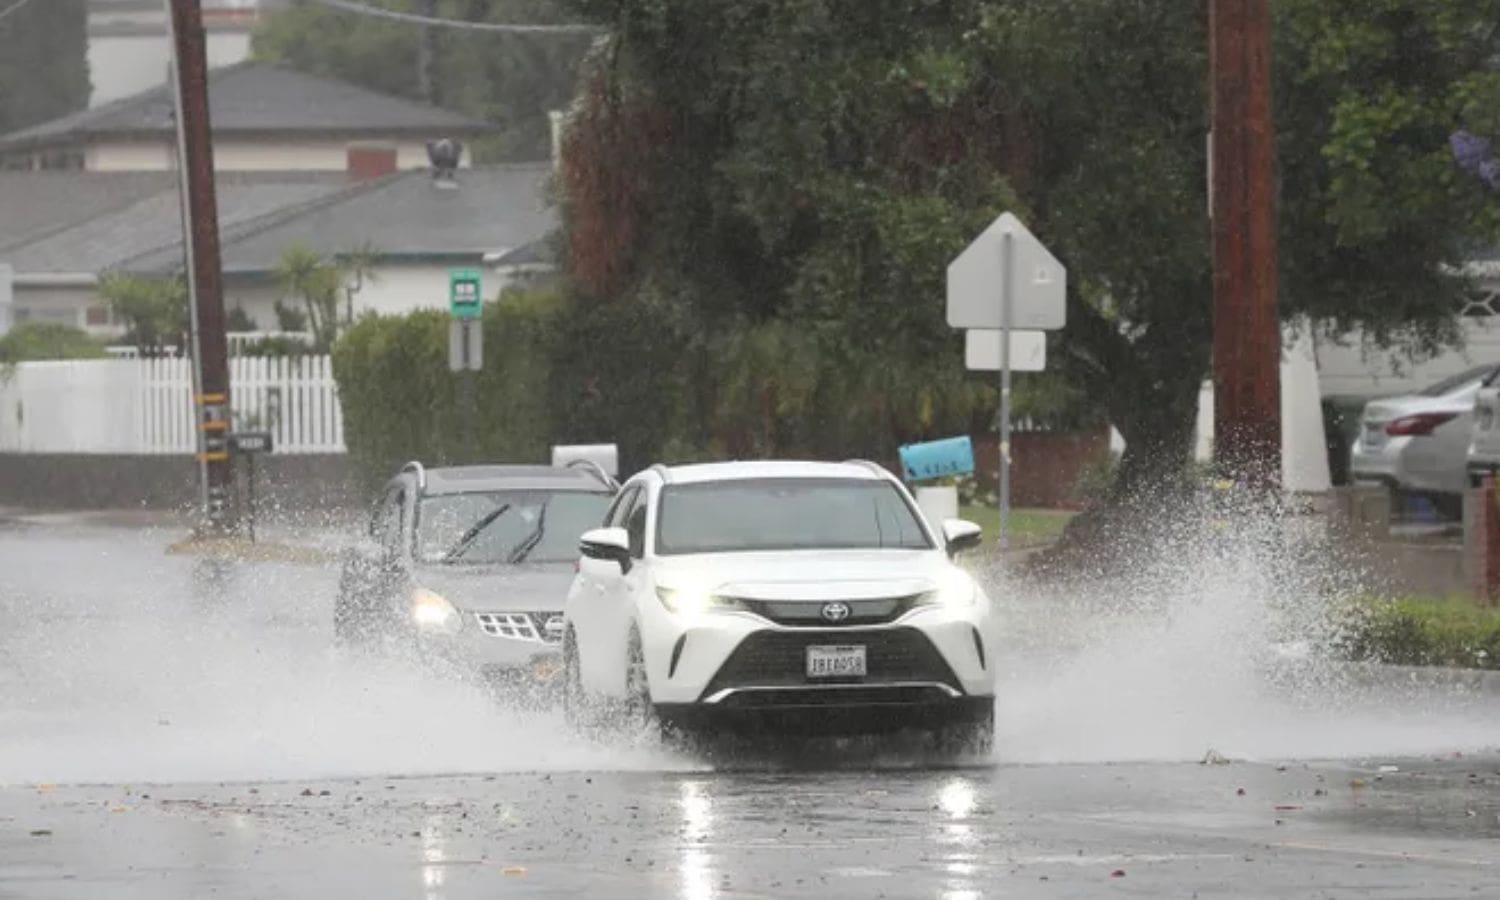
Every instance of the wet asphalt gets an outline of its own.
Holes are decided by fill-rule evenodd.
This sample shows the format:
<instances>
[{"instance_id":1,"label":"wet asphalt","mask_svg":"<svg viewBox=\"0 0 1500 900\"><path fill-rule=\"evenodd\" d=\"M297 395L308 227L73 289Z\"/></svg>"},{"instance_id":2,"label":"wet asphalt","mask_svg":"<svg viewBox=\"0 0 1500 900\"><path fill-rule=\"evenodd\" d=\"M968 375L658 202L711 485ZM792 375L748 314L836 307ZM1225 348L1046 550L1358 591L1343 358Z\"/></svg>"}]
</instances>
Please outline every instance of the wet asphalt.
<instances>
[{"instance_id":1,"label":"wet asphalt","mask_svg":"<svg viewBox=\"0 0 1500 900\"><path fill-rule=\"evenodd\" d=\"M625 898L877 897L961 900L983 897L1500 898L1500 723L1496 702L1475 701L1380 742L1381 698L1362 695L1360 717L1328 726L1328 713L1236 725L1242 732L1325 728L1314 743L1290 733L1251 754L1187 754L1147 740L1153 731L1184 731L1181 747L1206 745L1189 726L1220 721L1179 708L1195 697L1174 695L1166 711L1096 731L1063 704L1070 693L1035 691L1032 703L1005 702L997 758L959 767L936 764L899 743L820 742L790 750L773 742L709 760L640 743L572 736L553 715L511 713L484 696L421 675L342 661L326 647L333 574L290 566L231 577L206 601L191 561L162 557L165 534L133 529L0 525L0 741L0 898L363 898L578 897ZM1052 763L1041 745L1018 749L1032 731L1067 733ZM1336 758L1309 752L1265 753L1269 745L1300 751L1345 746L1325 738L1358 730ZM1235 703L1239 693L1226 688L1207 703ZM1168 761L1111 761L1159 751Z\"/></svg>"}]
</instances>

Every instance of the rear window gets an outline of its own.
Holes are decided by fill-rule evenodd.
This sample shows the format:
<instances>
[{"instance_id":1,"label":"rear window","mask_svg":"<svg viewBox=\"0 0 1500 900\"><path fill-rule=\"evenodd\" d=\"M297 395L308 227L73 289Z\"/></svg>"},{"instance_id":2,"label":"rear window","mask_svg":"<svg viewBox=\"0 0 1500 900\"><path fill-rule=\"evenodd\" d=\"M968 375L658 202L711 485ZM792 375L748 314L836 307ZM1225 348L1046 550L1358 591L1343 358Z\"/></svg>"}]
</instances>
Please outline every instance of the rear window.
<instances>
[{"instance_id":1,"label":"rear window","mask_svg":"<svg viewBox=\"0 0 1500 900\"><path fill-rule=\"evenodd\" d=\"M1497 369L1494 364L1481 365L1448 377L1417 392L1417 396L1434 397L1440 397L1452 393L1477 380L1483 379L1488 383Z\"/></svg>"}]
</instances>

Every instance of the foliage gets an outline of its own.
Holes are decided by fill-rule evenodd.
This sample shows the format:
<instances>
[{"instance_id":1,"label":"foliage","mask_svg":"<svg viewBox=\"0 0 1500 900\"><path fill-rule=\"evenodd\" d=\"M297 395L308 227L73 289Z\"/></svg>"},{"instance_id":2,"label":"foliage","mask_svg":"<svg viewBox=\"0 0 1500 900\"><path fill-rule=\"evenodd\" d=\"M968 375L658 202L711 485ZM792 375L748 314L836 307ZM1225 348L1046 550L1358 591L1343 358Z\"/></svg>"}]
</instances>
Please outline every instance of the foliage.
<instances>
[{"instance_id":1,"label":"foliage","mask_svg":"<svg viewBox=\"0 0 1500 900\"><path fill-rule=\"evenodd\" d=\"M158 352L171 343L179 347L186 346L189 327L189 314L186 287L180 279L153 278L117 272L105 275L99 282L99 292L117 318L126 324L126 342L135 344L142 352Z\"/></svg>"},{"instance_id":2,"label":"foliage","mask_svg":"<svg viewBox=\"0 0 1500 900\"><path fill-rule=\"evenodd\" d=\"M945 261L1002 208L1018 211L1070 266L1069 327L1052 345L1051 363L1071 388L1058 412L1092 422L1103 410L1128 441L1112 497L1141 496L1162 482L1181 483L1189 461L1198 387L1208 369L1212 310L1206 191L1207 30L1203 5L1106 0L893 0L878 4L760 0L721 5L685 0L574 0L579 10L611 25L614 42L594 63L565 151L562 181L572 272L599 303L633 302L648 291L685 297L716 333L779 326L779 358L808 371L804 356L831 359L901 413L862 416L865 435L910 432L920 390L952 391L958 351L941 315ZM1494 0L1476 4L1415 4L1400 0L1286 0L1277 4L1277 114L1282 177L1281 242L1287 313L1307 312L1338 329L1366 325L1376 337L1434 342L1452 330L1452 296L1464 286L1448 269L1471 244L1494 238L1497 200L1460 178L1447 155L1447 133L1461 124L1487 134L1500 127ZM730 402L741 421L766 408L767 391L742 390ZM753 444L780 452L799 443L783 426L761 429ZM978 412L958 401L932 423L947 431ZM776 384L772 409L788 406Z\"/></svg>"},{"instance_id":3,"label":"foliage","mask_svg":"<svg viewBox=\"0 0 1500 900\"><path fill-rule=\"evenodd\" d=\"M106 355L102 344L77 327L61 323L28 321L16 324L0 338L0 364L11 364L28 361L101 358Z\"/></svg>"},{"instance_id":4,"label":"foliage","mask_svg":"<svg viewBox=\"0 0 1500 900\"><path fill-rule=\"evenodd\" d=\"M284 249L274 268L274 276L282 294L274 307L279 321L285 324L301 324L312 332L314 349L321 352L332 346L340 328L340 306L350 298L345 294L353 280L368 277L368 254L358 255L352 264L322 256L305 243L295 242ZM282 305L282 301L302 304L297 316L288 315L288 311L296 307ZM284 330L300 331L304 328L285 328Z\"/></svg>"},{"instance_id":5,"label":"foliage","mask_svg":"<svg viewBox=\"0 0 1500 900\"><path fill-rule=\"evenodd\" d=\"M1442 666L1493 669L1500 668L1500 609L1478 607L1462 599L1402 598L1398 599L1367 599L1349 608L1341 650L1352 659L1399 665Z\"/></svg>"},{"instance_id":6,"label":"foliage","mask_svg":"<svg viewBox=\"0 0 1500 900\"><path fill-rule=\"evenodd\" d=\"M476 149L479 157L491 159L540 159L550 155L550 111L564 109L569 103L578 65L592 38L584 34L502 34L444 29L426 29L431 52L431 102L492 122L499 130L498 136ZM259 21L251 43L256 58L287 63L301 70L347 80L384 93L421 100L418 48L425 29L364 16L351 15L310 3L295 3L267 12ZM436 16L476 21L540 23L561 21L568 17L556 0L432 0L383 0L382 7L418 13L426 6Z\"/></svg>"},{"instance_id":7,"label":"foliage","mask_svg":"<svg viewBox=\"0 0 1500 900\"><path fill-rule=\"evenodd\" d=\"M273 303L273 312L276 318L277 330L285 332L304 332L307 327L307 315L302 311L277 299Z\"/></svg>"},{"instance_id":8,"label":"foliage","mask_svg":"<svg viewBox=\"0 0 1500 900\"><path fill-rule=\"evenodd\" d=\"M87 59L87 0L48 0L29 4L0 21L0 135L85 108L91 92Z\"/></svg>"},{"instance_id":9,"label":"foliage","mask_svg":"<svg viewBox=\"0 0 1500 900\"><path fill-rule=\"evenodd\" d=\"M238 304L226 311L225 326L228 332L252 332L258 330L257 326L254 320L241 305Z\"/></svg>"}]
</instances>

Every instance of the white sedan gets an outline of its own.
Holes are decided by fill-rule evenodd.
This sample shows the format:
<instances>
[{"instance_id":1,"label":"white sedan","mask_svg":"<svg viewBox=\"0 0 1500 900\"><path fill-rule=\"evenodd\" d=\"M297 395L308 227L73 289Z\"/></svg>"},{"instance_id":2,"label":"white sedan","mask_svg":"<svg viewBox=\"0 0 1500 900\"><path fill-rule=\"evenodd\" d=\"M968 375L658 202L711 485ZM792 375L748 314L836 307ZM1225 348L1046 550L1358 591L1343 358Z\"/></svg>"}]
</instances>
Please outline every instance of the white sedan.
<instances>
[{"instance_id":1,"label":"white sedan","mask_svg":"<svg viewBox=\"0 0 1500 900\"><path fill-rule=\"evenodd\" d=\"M933 731L945 752L988 751L994 728L995 663L989 597L952 558L981 540L978 526L954 519L932 528L900 481L871 463L739 462L649 469L625 484L600 528L582 535L580 568L566 600L564 645L565 699L575 721L603 705L672 728L783 724L802 730L866 732L916 727Z\"/></svg>"}]
</instances>

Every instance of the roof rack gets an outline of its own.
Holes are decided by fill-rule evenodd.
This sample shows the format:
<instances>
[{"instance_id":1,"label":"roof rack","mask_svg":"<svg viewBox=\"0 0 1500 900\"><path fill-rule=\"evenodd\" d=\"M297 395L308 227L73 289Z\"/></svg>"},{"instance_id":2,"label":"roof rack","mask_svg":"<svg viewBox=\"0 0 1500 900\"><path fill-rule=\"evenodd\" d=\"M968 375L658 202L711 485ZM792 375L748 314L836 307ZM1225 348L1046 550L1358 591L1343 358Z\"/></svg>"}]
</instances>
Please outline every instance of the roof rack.
<instances>
[{"instance_id":1,"label":"roof rack","mask_svg":"<svg viewBox=\"0 0 1500 900\"><path fill-rule=\"evenodd\" d=\"M572 469L579 468L585 469L612 490L618 490L620 484L600 465L591 459L581 458L572 460L566 463L566 468Z\"/></svg>"},{"instance_id":2,"label":"roof rack","mask_svg":"<svg viewBox=\"0 0 1500 900\"><path fill-rule=\"evenodd\" d=\"M671 482L670 470L663 464L657 463L650 466L650 471L657 473L661 478L664 484Z\"/></svg>"},{"instance_id":3,"label":"roof rack","mask_svg":"<svg viewBox=\"0 0 1500 900\"><path fill-rule=\"evenodd\" d=\"M412 460L403 465L400 471L403 473L408 472L415 472L419 490L425 490L427 481L425 469L419 461Z\"/></svg>"}]
</instances>

